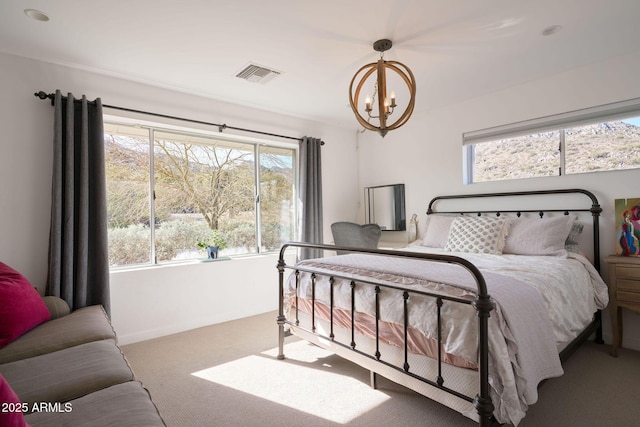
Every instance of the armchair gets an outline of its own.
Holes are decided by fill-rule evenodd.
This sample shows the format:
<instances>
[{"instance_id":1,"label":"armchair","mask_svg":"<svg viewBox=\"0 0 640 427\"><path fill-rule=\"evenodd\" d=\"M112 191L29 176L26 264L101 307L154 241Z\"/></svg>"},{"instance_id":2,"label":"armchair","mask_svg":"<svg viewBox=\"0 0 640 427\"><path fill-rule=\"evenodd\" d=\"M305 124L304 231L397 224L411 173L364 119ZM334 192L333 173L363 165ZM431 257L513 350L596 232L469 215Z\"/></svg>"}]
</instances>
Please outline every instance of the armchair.
<instances>
[{"instance_id":1,"label":"armchair","mask_svg":"<svg viewBox=\"0 0 640 427\"><path fill-rule=\"evenodd\" d=\"M376 224L369 224L361 225L349 222L336 222L331 225L332 234L334 239L334 244L338 246L361 248L377 248L377 246L381 236L381 228ZM338 255L341 255L347 253L346 251L337 251Z\"/></svg>"}]
</instances>

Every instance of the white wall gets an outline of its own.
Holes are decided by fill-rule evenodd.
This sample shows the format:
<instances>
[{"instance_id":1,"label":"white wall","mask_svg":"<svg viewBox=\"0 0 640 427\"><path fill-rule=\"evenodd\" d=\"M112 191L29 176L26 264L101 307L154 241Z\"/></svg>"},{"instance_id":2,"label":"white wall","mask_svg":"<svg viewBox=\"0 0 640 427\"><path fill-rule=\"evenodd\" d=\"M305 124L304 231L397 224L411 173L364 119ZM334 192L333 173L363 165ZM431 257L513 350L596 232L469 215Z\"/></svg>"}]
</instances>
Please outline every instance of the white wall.
<instances>
[{"instance_id":1,"label":"white wall","mask_svg":"<svg viewBox=\"0 0 640 427\"><path fill-rule=\"evenodd\" d=\"M430 199L436 195L523 189L582 187L595 192L605 210L601 227L603 255L613 252L613 199L638 196L639 171L615 172L487 183L464 186L462 182L461 136L463 132L632 98L640 97L640 54L627 55L436 110L420 111L420 97L429 97L418 89L417 111L404 127L390 133L383 139L371 132L360 134L307 120L255 110L102 75L8 55L0 54L0 92L3 96L0 102L0 201L0 260L21 271L42 291L46 277L50 198L52 109L50 103L34 98L33 93L39 90L50 92L56 89L93 98L101 96L103 103L296 136L308 135L322 138L326 143L323 150L325 241L332 241L328 225L337 220L363 220L363 186L405 182L408 214L423 214ZM275 289L277 277L274 257L258 258L123 271L112 274L112 309L115 328L124 343L275 309L275 299L264 293L265 286ZM640 315L624 311L625 345L640 350ZM239 307L238 299L241 294L251 303L246 310ZM611 340L607 314L605 310L605 339ZM219 283L225 283L222 294L218 294ZM402 233L393 233L394 239L403 239Z\"/></svg>"},{"instance_id":2,"label":"white wall","mask_svg":"<svg viewBox=\"0 0 640 427\"><path fill-rule=\"evenodd\" d=\"M178 265L169 265L136 269L128 271L115 271L111 273L112 305L112 322L118 334L120 343L134 342L274 310L278 307L278 296L277 254ZM287 256L287 263L295 262L294 256Z\"/></svg>"},{"instance_id":3,"label":"white wall","mask_svg":"<svg viewBox=\"0 0 640 427\"><path fill-rule=\"evenodd\" d=\"M51 180L53 112L50 102L37 99L33 94L41 89L48 93L58 89L91 99L98 97L106 104L281 134L293 136L310 136L322 138L326 143L323 150L325 241L331 242L330 223L338 219L355 216L358 202L357 168L336 168L337 164L357 164L357 157L355 132L308 120L252 109L90 72L4 54L0 54L0 91L2 98L0 105L0 201L0 260L19 270L43 293L46 280ZM111 277L112 318L115 329L124 343L276 309L277 279L276 260L272 255L211 263L201 263L114 272Z\"/></svg>"},{"instance_id":4,"label":"white wall","mask_svg":"<svg viewBox=\"0 0 640 427\"><path fill-rule=\"evenodd\" d=\"M407 215L414 213L423 216L430 199L437 195L466 193L561 188L584 188L596 194L604 210L601 222L601 253L603 257L614 252L614 199L640 196L640 170L622 171L464 185L462 171L462 134L466 132L628 99L640 97L640 52L604 61L587 67L577 68L564 73L431 111L416 113L403 128L391 132L383 139L370 131L359 136L359 159L360 181L362 186L396 183L406 183ZM624 310L624 345L640 350L640 315ZM611 335L608 311L605 311L604 339L609 343ZM430 96L418 90L417 98ZM608 278L608 271L605 264L602 277Z\"/></svg>"}]
</instances>

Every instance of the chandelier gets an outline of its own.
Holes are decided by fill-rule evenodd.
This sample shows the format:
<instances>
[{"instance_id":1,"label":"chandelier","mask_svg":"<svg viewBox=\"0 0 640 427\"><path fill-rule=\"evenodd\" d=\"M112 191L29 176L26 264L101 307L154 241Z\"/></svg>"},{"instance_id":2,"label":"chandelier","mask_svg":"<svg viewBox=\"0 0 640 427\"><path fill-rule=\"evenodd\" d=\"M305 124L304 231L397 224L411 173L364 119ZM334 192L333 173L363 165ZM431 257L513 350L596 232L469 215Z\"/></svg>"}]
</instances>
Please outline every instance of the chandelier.
<instances>
[{"instance_id":1,"label":"chandelier","mask_svg":"<svg viewBox=\"0 0 640 427\"><path fill-rule=\"evenodd\" d=\"M373 49L380 53L380 59L376 62L365 65L358 70L351 81L349 89L350 95L350 105L356 116L357 121L366 129L379 132L383 138L388 131L396 129L405 124L410 117L414 109L416 89L415 79L410 69L398 61L384 61L384 52L392 48L392 41L387 39L380 39L373 44ZM408 90L408 99L406 103L406 107L402 113L392 118L397 106L395 90L388 92L387 81L387 70L392 71L390 77L396 83L404 82ZM366 82L372 80L371 76L375 73L377 79L373 82L373 94L364 96L364 106L362 110L366 116L359 111L359 105L361 105L361 91ZM398 117L394 122L389 120Z\"/></svg>"}]
</instances>

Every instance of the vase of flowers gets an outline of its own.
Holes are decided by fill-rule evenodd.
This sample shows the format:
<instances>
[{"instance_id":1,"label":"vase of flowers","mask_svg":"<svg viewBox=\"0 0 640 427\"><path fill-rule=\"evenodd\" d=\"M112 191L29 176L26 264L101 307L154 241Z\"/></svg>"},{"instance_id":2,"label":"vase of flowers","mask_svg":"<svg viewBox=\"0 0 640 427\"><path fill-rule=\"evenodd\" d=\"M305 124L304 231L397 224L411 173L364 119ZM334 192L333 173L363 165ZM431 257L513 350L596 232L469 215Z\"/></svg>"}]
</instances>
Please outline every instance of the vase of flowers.
<instances>
[{"instance_id":1,"label":"vase of flowers","mask_svg":"<svg viewBox=\"0 0 640 427\"><path fill-rule=\"evenodd\" d=\"M212 229L205 235L198 239L197 244L198 247L206 249L208 259L214 259L218 258L218 254L219 250L223 250L227 247L227 243L225 238L217 231L219 230Z\"/></svg>"}]
</instances>

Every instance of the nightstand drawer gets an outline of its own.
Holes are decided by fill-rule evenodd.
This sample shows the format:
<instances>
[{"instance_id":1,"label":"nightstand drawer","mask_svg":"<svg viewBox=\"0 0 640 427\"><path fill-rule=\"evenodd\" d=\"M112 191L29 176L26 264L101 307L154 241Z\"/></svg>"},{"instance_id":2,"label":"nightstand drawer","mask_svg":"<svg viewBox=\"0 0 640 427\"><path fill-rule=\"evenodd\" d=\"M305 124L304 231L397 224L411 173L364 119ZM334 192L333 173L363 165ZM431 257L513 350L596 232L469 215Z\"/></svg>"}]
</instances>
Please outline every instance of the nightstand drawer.
<instances>
[{"instance_id":1,"label":"nightstand drawer","mask_svg":"<svg viewBox=\"0 0 640 427\"><path fill-rule=\"evenodd\" d=\"M617 287L617 290L622 291L639 292L640 294L640 280L618 279L616 283Z\"/></svg>"},{"instance_id":2,"label":"nightstand drawer","mask_svg":"<svg viewBox=\"0 0 640 427\"><path fill-rule=\"evenodd\" d=\"M629 278L636 279L640 280L640 268L631 266L616 265L616 278Z\"/></svg>"},{"instance_id":3,"label":"nightstand drawer","mask_svg":"<svg viewBox=\"0 0 640 427\"><path fill-rule=\"evenodd\" d=\"M640 313L640 257L629 257L614 255L604 258L609 266L609 285L610 297L609 304L613 337L611 355L616 357L618 348L622 346L622 308L631 310Z\"/></svg>"},{"instance_id":4,"label":"nightstand drawer","mask_svg":"<svg viewBox=\"0 0 640 427\"><path fill-rule=\"evenodd\" d=\"M640 293L632 292L617 291L617 299L619 304L623 301L631 302L640 304Z\"/></svg>"}]
</instances>

